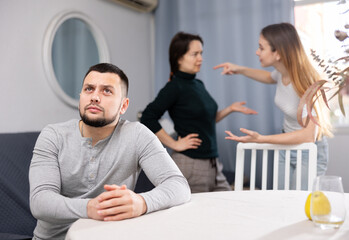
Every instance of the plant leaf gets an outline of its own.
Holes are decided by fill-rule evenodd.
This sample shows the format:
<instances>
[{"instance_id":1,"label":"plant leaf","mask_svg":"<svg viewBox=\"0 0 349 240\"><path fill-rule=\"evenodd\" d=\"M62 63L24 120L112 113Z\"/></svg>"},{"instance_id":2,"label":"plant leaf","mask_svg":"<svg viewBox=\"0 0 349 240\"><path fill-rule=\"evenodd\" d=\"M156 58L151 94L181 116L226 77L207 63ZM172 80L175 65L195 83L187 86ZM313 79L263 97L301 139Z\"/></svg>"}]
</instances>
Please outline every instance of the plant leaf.
<instances>
[{"instance_id":1,"label":"plant leaf","mask_svg":"<svg viewBox=\"0 0 349 240\"><path fill-rule=\"evenodd\" d=\"M317 118L314 118L312 114L312 110L316 100L317 100L317 99L313 101L311 101L311 105L308 105L307 103L307 113L308 113L307 117L317 125L320 126L320 125L316 119ZM305 126L306 127L308 125L309 121L306 121Z\"/></svg>"},{"instance_id":2,"label":"plant leaf","mask_svg":"<svg viewBox=\"0 0 349 240\"><path fill-rule=\"evenodd\" d=\"M349 61L349 56L344 56L346 57L342 57L334 61L335 62L342 60Z\"/></svg>"},{"instance_id":3,"label":"plant leaf","mask_svg":"<svg viewBox=\"0 0 349 240\"><path fill-rule=\"evenodd\" d=\"M339 91L338 96L338 101L341 111L343 115L344 117L345 115L345 111L343 103L343 98L341 93Z\"/></svg>"},{"instance_id":4,"label":"plant leaf","mask_svg":"<svg viewBox=\"0 0 349 240\"><path fill-rule=\"evenodd\" d=\"M320 96L321 95L328 109L330 109L330 107L329 107L326 95L325 91L322 87L320 90L321 92Z\"/></svg>"},{"instance_id":5,"label":"plant leaf","mask_svg":"<svg viewBox=\"0 0 349 240\"><path fill-rule=\"evenodd\" d=\"M306 121L306 123L303 123L302 115L303 111L304 105L307 105L307 118L310 118L315 124L319 125L315 118L312 115L312 109L314 104L313 100L319 90L327 81L325 80L319 80L311 85L305 92L301 98L298 106L297 113L297 120L301 127L306 127L309 122L310 121ZM321 90L319 94L322 94Z\"/></svg>"},{"instance_id":6,"label":"plant leaf","mask_svg":"<svg viewBox=\"0 0 349 240\"><path fill-rule=\"evenodd\" d=\"M329 101L338 94L339 94L340 90L344 87L339 87L337 91L329 98Z\"/></svg>"}]
</instances>

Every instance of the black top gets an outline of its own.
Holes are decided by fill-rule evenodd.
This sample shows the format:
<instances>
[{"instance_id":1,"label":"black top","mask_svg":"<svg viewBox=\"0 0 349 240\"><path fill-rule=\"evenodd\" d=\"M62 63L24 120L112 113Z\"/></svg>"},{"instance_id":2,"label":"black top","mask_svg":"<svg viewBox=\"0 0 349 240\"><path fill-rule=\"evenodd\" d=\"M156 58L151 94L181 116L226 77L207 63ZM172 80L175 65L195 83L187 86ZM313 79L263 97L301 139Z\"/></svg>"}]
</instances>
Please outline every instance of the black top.
<instances>
[{"instance_id":1,"label":"black top","mask_svg":"<svg viewBox=\"0 0 349 240\"><path fill-rule=\"evenodd\" d=\"M195 78L195 74L190 74L178 71L174 75L171 80L161 89L154 101L149 104L143 112L141 122L156 134L162 127L158 121L167 110L174 124L175 130L180 137L184 137L191 133L198 133L202 142L198 149L192 149L186 150L180 153L192 158L209 158L218 157L218 154L216 138L216 124L215 120L218 107L217 104L207 91L202 81Z\"/></svg>"}]
</instances>

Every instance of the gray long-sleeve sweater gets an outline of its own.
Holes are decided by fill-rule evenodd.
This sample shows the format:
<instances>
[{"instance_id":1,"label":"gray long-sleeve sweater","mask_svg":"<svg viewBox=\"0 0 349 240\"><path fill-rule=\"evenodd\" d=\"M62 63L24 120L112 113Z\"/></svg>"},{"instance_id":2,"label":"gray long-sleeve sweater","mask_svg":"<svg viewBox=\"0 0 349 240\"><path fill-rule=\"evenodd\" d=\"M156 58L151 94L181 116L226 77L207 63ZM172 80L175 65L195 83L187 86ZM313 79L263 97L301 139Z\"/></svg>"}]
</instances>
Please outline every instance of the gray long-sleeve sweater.
<instances>
[{"instance_id":1,"label":"gray long-sleeve sweater","mask_svg":"<svg viewBox=\"0 0 349 240\"><path fill-rule=\"evenodd\" d=\"M156 187L152 190L141 194L145 200L147 207L147 213L181 204L190 199L190 190L187 182L156 136L141 123L120 120L113 133L107 138L99 141L94 147L90 138L82 137L79 130L79 120L72 120L67 122L48 126L43 129L36 143L29 172L30 188L30 206L32 213L38 220L34 233L34 239L63 239L70 225L79 218L87 218L87 202L104 191L103 186L109 184L126 185L128 189L134 189L139 174L142 168L148 178Z\"/></svg>"}]
</instances>

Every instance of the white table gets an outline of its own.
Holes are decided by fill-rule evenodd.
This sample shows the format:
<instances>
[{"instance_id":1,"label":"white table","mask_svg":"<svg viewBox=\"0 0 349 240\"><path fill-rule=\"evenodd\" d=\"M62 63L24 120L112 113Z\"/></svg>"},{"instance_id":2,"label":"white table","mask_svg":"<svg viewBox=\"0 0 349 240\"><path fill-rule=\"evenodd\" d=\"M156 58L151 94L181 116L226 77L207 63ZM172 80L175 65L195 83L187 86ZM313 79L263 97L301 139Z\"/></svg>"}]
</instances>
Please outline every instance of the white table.
<instances>
[{"instance_id":1,"label":"white table","mask_svg":"<svg viewBox=\"0 0 349 240\"><path fill-rule=\"evenodd\" d=\"M70 240L109 239L126 240L138 239L165 240L210 239L214 240L227 239L260 239L264 240L275 239L293 239L297 240L322 239L349 239L349 215L340 229L321 230L306 218L304 211L305 200L309 192L303 191L234 191L230 192L221 192L192 194L191 201L183 205L145 215L137 218L114 222L105 222L86 219L80 219L71 226L66 239ZM347 214L349 211L349 194L346 194Z\"/></svg>"}]
</instances>

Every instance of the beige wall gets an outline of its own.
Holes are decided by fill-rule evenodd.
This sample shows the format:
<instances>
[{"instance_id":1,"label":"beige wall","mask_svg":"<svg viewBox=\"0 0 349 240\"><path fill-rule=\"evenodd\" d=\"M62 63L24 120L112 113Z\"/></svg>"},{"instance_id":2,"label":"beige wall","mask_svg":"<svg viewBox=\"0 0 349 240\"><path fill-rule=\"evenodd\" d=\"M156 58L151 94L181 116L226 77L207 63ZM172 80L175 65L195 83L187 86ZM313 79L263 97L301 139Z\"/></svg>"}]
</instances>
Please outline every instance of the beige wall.
<instances>
[{"instance_id":1,"label":"beige wall","mask_svg":"<svg viewBox=\"0 0 349 240\"><path fill-rule=\"evenodd\" d=\"M149 13L140 13L105 0L0 0L0 66L1 88L0 100L2 107L0 114L0 133L11 132L39 131L45 126L50 123L60 122L79 117L77 110L63 103L52 90L49 84L44 71L42 54L45 31L54 17L59 13L65 10L77 10L87 15L103 31L110 53L111 62L123 69L130 79L130 106L125 116L128 120L136 120L136 113L145 107L152 98L153 66L152 53L153 55L152 43L154 34L153 15Z\"/></svg>"}]
</instances>

